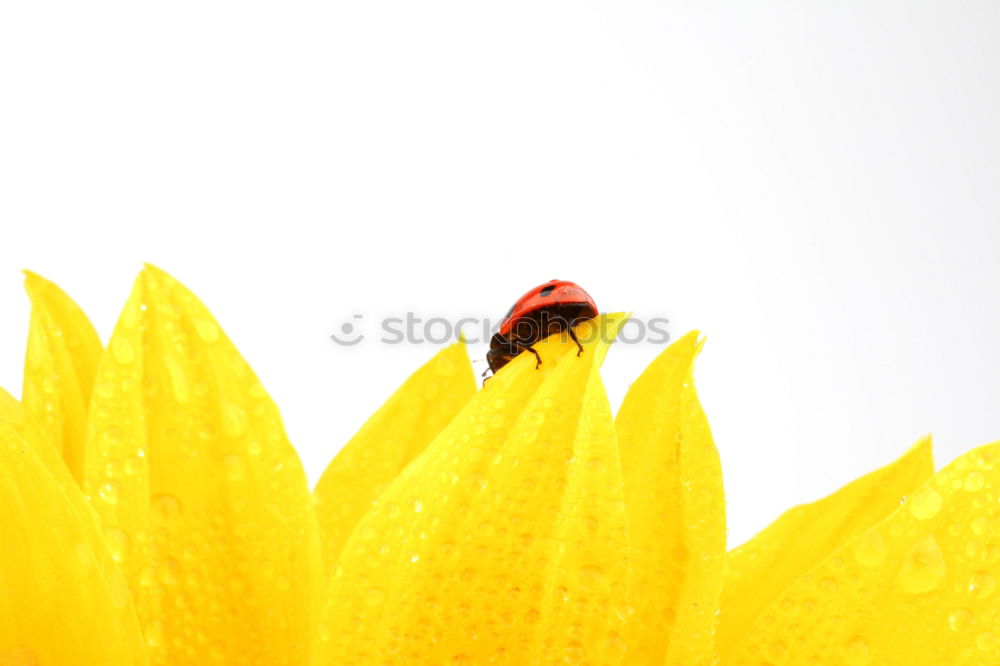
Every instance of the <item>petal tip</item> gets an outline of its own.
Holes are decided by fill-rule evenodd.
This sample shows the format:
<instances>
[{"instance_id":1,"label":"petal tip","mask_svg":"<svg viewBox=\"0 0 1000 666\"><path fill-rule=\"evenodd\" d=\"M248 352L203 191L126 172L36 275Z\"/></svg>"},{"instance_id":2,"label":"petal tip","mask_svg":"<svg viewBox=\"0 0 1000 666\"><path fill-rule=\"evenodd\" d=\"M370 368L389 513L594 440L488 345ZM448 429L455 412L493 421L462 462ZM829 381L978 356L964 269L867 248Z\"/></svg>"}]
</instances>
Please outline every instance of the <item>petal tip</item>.
<instances>
[{"instance_id":1,"label":"petal tip","mask_svg":"<svg viewBox=\"0 0 1000 666\"><path fill-rule=\"evenodd\" d=\"M23 269L22 272L24 276L24 286L30 297L33 297L40 292L53 286L52 282L33 271L29 269Z\"/></svg>"}]
</instances>

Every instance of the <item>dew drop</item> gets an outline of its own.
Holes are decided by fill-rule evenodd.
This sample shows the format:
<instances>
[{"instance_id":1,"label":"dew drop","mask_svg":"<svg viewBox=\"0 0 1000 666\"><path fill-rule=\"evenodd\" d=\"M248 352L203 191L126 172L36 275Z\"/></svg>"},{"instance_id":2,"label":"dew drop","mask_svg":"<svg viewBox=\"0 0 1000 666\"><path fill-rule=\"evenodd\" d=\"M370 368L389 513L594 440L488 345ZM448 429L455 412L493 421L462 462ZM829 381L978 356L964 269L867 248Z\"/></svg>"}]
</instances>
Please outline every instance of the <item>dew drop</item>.
<instances>
[{"instance_id":1,"label":"dew drop","mask_svg":"<svg viewBox=\"0 0 1000 666\"><path fill-rule=\"evenodd\" d=\"M147 623L144 631L147 644L153 648L157 648L163 645L165 629L162 621L154 619Z\"/></svg>"},{"instance_id":2,"label":"dew drop","mask_svg":"<svg viewBox=\"0 0 1000 666\"><path fill-rule=\"evenodd\" d=\"M871 651L870 647L866 641L860 637L856 637L847 643L844 654L845 662L851 666L863 666L867 664L871 661Z\"/></svg>"},{"instance_id":3,"label":"dew drop","mask_svg":"<svg viewBox=\"0 0 1000 666\"><path fill-rule=\"evenodd\" d=\"M627 649L627 644L624 638L618 633L613 631L608 634L608 645L615 651L624 653Z\"/></svg>"},{"instance_id":4,"label":"dew drop","mask_svg":"<svg viewBox=\"0 0 1000 666\"><path fill-rule=\"evenodd\" d=\"M115 504L118 502L120 493L120 487L117 482L109 480L102 484L101 485L98 490L98 494L101 499L109 504Z\"/></svg>"},{"instance_id":5,"label":"dew drop","mask_svg":"<svg viewBox=\"0 0 1000 666\"><path fill-rule=\"evenodd\" d=\"M828 594L832 594L836 592L839 586L839 585L836 579L832 577L824 577L818 581L818 587L821 592Z\"/></svg>"},{"instance_id":6,"label":"dew drop","mask_svg":"<svg viewBox=\"0 0 1000 666\"><path fill-rule=\"evenodd\" d=\"M572 640L566 646L564 655L566 663L573 663L571 664L582 663L586 658L586 649L580 641Z\"/></svg>"},{"instance_id":7,"label":"dew drop","mask_svg":"<svg viewBox=\"0 0 1000 666\"><path fill-rule=\"evenodd\" d=\"M158 576L160 581L166 585L176 585L180 577L181 571L181 566L175 558L166 558L160 565L158 569Z\"/></svg>"},{"instance_id":8,"label":"dew drop","mask_svg":"<svg viewBox=\"0 0 1000 666\"><path fill-rule=\"evenodd\" d=\"M140 573L139 582L142 587L152 587L156 582L156 573L152 566L144 567Z\"/></svg>"},{"instance_id":9,"label":"dew drop","mask_svg":"<svg viewBox=\"0 0 1000 666\"><path fill-rule=\"evenodd\" d=\"M917 539L905 558L897 577L897 586L904 592L912 594L920 594L931 591L939 586L947 573L947 566L942 552L933 534L927 534Z\"/></svg>"},{"instance_id":10,"label":"dew drop","mask_svg":"<svg viewBox=\"0 0 1000 666\"><path fill-rule=\"evenodd\" d=\"M934 517L940 510L943 504L943 500L940 494L930 486L925 486L915 493L908 503L911 515L920 520L928 520Z\"/></svg>"},{"instance_id":11,"label":"dew drop","mask_svg":"<svg viewBox=\"0 0 1000 666\"><path fill-rule=\"evenodd\" d=\"M124 472L129 475L136 475L142 470L142 460L137 456L129 456L124 463Z\"/></svg>"},{"instance_id":12,"label":"dew drop","mask_svg":"<svg viewBox=\"0 0 1000 666\"><path fill-rule=\"evenodd\" d=\"M182 512L182 506L180 501L172 495L164 493L154 495L151 499L151 506L153 510L153 516L161 521L166 522L172 521L179 517Z\"/></svg>"},{"instance_id":13,"label":"dew drop","mask_svg":"<svg viewBox=\"0 0 1000 666\"><path fill-rule=\"evenodd\" d=\"M985 478L981 471L972 471L966 476L964 484L964 490L971 492L975 492L982 489L985 483Z\"/></svg>"},{"instance_id":14,"label":"dew drop","mask_svg":"<svg viewBox=\"0 0 1000 666\"><path fill-rule=\"evenodd\" d=\"M971 528L974 533L980 536L984 536L990 532L990 525L989 521L986 517L980 516L972 521L970 525Z\"/></svg>"},{"instance_id":15,"label":"dew drop","mask_svg":"<svg viewBox=\"0 0 1000 666\"><path fill-rule=\"evenodd\" d=\"M382 604L385 599L385 594L380 588L370 588L365 592L364 599L365 603L370 606L376 606Z\"/></svg>"},{"instance_id":16,"label":"dew drop","mask_svg":"<svg viewBox=\"0 0 1000 666\"><path fill-rule=\"evenodd\" d=\"M854 555L856 560L861 564L865 566L876 566L880 564L885 560L887 553L887 546L881 534L876 530L873 529L860 536L854 545Z\"/></svg>"},{"instance_id":17,"label":"dew drop","mask_svg":"<svg viewBox=\"0 0 1000 666\"><path fill-rule=\"evenodd\" d=\"M948 618L949 626L953 632L963 635L969 633L975 621L973 613L966 609L962 608L958 608L950 612Z\"/></svg>"},{"instance_id":18,"label":"dew drop","mask_svg":"<svg viewBox=\"0 0 1000 666\"><path fill-rule=\"evenodd\" d=\"M766 652L769 659L778 661L784 658L788 651L788 645L782 641L775 641L769 645Z\"/></svg>"},{"instance_id":19,"label":"dew drop","mask_svg":"<svg viewBox=\"0 0 1000 666\"><path fill-rule=\"evenodd\" d=\"M226 658L226 647L224 642L220 640L214 640L209 647L209 655L214 662L223 662Z\"/></svg>"},{"instance_id":20,"label":"dew drop","mask_svg":"<svg viewBox=\"0 0 1000 666\"><path fill-rule=\"evenodd\" d=\"M109 549L113 560L117 562L123 561L128 555L130 541L126 532L116 527L109 527L104 530Z\"/></svg>"},{"instance_id":21,"label":"dew drop","mask_svg":"<svg viewBox=\"0 0 1000 666\"><path fill-rule=\"evenodd\" d=\"M996 579L990 574L986 572L978 572L971 577L969 585L969 590L976 598L983 599L989 597L996 591L997 585Z\"/></svg>"},{"instance_id":22,"label":"dew drop","mask_svg":"<svg viewBox=\"0 0 1000 666\"><path fill-rule=\"evenodd\" d=\"M586 565L580 568L580 578L584 585L591 586L599 585L603 581L604 575L603 569L595 565Z\"/></svg>"},{"instance_id":23,"label":"dew drop","mask_svg":"<svg viewBox=\"0 0 1000 666\"><path fill-rule=\"evenodd\" d=\"M238 437L243 434L247 427L247 421L245 412L240 406L234 403L227 403L223 406L222 415L222 428L223 432L227 437L234 438Z\"/></svg>"},{"instance_id":24,"label":"dew drop","mask_svg":"<svg viewBox=\"0 0 1000 666\"><path fill-rule=\"evenodd\" d=\"M985 632L977 637L976 645L981 650L991 652L995 652L1000 644L995 634L991 632Z\"/></svg>"},{"instance_id":25,"label":"dew drop","mask_svg":"<svg viewBox=\"0 0 1000 666\"><path fill-rule=\"evenodd\" d=\"M219 337L219 329L215 322L208 319L197 319L194 323L197 334L203 341L208 343L215 342Z\"/></svg>"}]
</instances>

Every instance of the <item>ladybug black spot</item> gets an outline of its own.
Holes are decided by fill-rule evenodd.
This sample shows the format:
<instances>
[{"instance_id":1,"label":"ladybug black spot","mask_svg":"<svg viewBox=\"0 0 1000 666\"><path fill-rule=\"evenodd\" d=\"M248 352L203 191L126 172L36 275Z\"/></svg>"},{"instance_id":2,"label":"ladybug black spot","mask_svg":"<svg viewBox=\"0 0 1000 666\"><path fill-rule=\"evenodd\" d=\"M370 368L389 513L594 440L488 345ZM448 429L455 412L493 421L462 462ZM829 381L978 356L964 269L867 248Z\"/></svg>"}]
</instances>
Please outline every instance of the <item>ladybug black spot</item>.
<instances>
[{"instance_id":1,"label":"ladybug black spot","mask_svg":"<svg viewBox=\"0 0 1000 666\"><path fill-rule=\"evenodd\" d=\"M549 285L544 287L540 290L539 295L543 297L549 296L555 288L555 285Z\"/></svg>"}]
</instances>

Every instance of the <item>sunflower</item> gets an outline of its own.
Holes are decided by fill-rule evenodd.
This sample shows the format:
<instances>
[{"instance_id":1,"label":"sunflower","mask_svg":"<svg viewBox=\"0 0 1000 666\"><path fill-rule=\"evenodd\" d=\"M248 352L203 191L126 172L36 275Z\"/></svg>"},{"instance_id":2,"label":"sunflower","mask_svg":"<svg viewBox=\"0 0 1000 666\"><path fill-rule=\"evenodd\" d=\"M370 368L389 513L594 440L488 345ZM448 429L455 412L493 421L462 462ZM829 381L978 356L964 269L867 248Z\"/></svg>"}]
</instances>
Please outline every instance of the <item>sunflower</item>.
<instances>
[{"instance_id":1,"label":"sunflower","mask_svg":"<svg viewBox=\"0 0 1000 666\"><path fill-rule=\"evenodd\" d=\"M556 336L537 345L546 362L536 371L533 359L518 357L479 391L462 343L445 348L407 380L332 461L312 493L272 400L205 306L188 290L156 267L141 272L106 348L80 309L57 286L30 273L26 281L32 307L22 400L0 392L0 666L243 664L321 666L504 664L677 665L1000 664L1000 443L980 447L934 474L930 440L924 438L897 460L813 504L793 508L744 546L726 552L725 508L719 458L693 383L693 364L702 344L693 332L668 347L635 382L613 417L598 370L624 315L606 315L580 326L586 352Z\"/></svg>"}]
</instances>

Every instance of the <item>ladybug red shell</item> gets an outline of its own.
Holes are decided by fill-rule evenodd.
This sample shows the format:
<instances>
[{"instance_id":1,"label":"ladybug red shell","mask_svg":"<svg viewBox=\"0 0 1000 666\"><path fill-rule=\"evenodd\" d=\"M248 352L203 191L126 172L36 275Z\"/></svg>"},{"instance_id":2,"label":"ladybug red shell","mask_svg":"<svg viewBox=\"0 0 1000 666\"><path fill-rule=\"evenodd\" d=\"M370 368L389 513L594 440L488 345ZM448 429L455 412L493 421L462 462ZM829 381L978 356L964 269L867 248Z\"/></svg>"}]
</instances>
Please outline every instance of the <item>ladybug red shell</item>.
<instances>
[{"instance_id":1,"label":"ladybug red shell","mask_svg":"<svg viewBox=\"0 0 1000 666\"><path fill-rule=\"evenodd\" d=\"M490 370L496 372L522 351L529 351L536 356L536 368L542 363L541 358L532 345L554 333L566 331L578 346L578 355L584 351L573 330L573 326L582 321L596 317L598 313L596 303L590 295L576 283L570 281L552 280L530 290L517 300L500 323L497 333L492 337L487 358Z\"/></svg>"}]
</instances>

